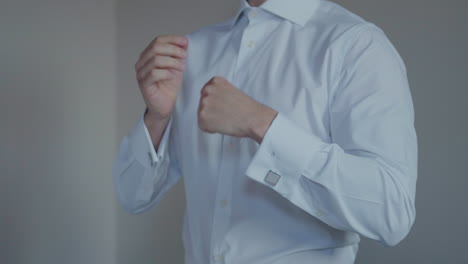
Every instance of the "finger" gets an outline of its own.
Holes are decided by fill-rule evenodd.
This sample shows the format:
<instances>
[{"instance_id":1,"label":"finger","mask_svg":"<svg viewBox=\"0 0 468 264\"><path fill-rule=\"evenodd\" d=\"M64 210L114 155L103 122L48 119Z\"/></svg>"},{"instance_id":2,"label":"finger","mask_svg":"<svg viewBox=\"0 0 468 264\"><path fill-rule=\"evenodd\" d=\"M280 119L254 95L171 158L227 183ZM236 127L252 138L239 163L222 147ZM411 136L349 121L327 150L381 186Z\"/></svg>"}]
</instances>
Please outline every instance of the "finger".
<instances>
[{"instance_id":1,"label":"finger","mask_svg":"<svg viewBox=\"0 0 468 264\"><path fill-rule=\"evenodd\" d=\"M142 88L146 88L152 85L156 82L170 79L174 77L174 75L170 70L166 69L152 69L141 82Z\"/></svg>"},{"instance_id":2,"label":"finger","mask_svg":"<svg viewBox=\"0 0 468 264\"><path fill-rule=\"evenodd\" d=\"M137 75L137 79L140 80L146 76L151 70L155 68L160 69L173 69L181 71L184 71L185 67L184 62L181 60L166 56L156 56L151 59L138 71Z\"/></svg>"},{"instance_id":3,"label":"finger","mask_svg":"<svg viewBox=\"0 0 468 264\"><path fill-rule=\"evenodd\" d=\"M175 45L169 44L159 44L161 45L156 45L154 49L156 55L161 55L170 56L178 58L185 59L187 55L187 53L186 49L180 47Z\"/></svg>"},{"instance_id":4,"label":"finger","mask_svg":"<svg viewBox=\"0 0 468 264\"><path fill-rule=\"evenodd\" d=\"M187 57L187 51L182 48L178 46L170 44L161 44L159 45L155 45L152 49L147 51L137 62L135 67L137 71L141 69L152 57L160 55L161 56L169 56L177 58L184 59Z\"/></svg>"},{"instance_id":5,"label":"finger","mask_svg":"<svg viewBox=\"0 0 468 264\"><path fill-rule=\"evenodd\" d=\"M186 48L188 44L188 40L185 36L173 35L162 35L158 36L150 42L150 43L144 50L140 55L140 58L155 46L158 44L171 44L176 45L184 49L186 49Z\"/></svg>"},{"instance_id":6,"label":"finger","mask_svg":"<svg viewBox=\"0 0 468 264\"><path fill-rule=\"evenodd\" d=\"M210 83L207 83L201 90L201 97L203 97L207 96L211 93L212 89L211 85L212 86Z\"/></svg>"},{"instance_id":7,"label":"finger","mask_svg":"<svg viewBox=\"0 0 468 264\"><path fill-rule=\"evenodd\" d=\"M184 36L178 35L162 35L159 37L155 38L155 43L169 43L177 45L181 47L186 47L188 43L188 39Z\"/></svg>"}]
</instances>

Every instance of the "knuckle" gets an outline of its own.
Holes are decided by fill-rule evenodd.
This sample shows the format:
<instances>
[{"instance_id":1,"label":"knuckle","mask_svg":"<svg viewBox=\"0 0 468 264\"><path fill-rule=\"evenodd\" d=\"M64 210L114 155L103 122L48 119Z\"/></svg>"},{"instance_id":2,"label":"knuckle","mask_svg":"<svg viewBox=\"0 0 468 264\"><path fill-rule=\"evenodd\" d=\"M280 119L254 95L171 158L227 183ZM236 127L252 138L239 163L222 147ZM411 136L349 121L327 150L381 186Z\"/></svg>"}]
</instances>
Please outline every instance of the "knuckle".
<instances>
[{"instance_id":1,"label":"knuckle","mask_svg":"<svg viewBox=\"0 0 468 264\"><path fill-rule=\"evenodd\" d=\"M208 85L206 86L201 90L201 94L204 96L209 96L207 95L211 94L211 87L212 86Z\"/></svg>"},{"instance_id":2,"label":"knuckle","mask_svg":"<svg viewBox=\"0 0 468 264\"><path fill-rule=\"evenodd\" d=\"M219 76L215 76L214 78L213 76L213 83L220 84L218 83L222 83L224 79L223 78Z\"/></svg>"},{"instance_id":3,"label":"knuckle","mask_svg":"<svg viewBox=\"0 0 468 264\"><path fill-rule=\"evenodd\" d=\"M214 91L214 86L212 85L208 85L206 88L206 93L208 94L212 94Z\"/></svg>"}]
</instances>

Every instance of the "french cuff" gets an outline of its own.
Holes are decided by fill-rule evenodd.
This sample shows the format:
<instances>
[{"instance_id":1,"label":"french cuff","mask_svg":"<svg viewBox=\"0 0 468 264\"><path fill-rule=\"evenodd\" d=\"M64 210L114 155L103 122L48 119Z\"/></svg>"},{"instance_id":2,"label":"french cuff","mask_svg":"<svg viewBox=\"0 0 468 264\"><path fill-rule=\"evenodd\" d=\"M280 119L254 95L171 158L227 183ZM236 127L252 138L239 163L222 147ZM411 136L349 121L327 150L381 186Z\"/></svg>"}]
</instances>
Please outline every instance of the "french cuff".
<instances>
[{"instance_id":1,"label":"french cuff","mask_svg":"<svg viewBox=\"0 0 468 264\"><path fill-rule=\"evenodd\" d=\"M317 136L307 131L288 118L283 113L279 112L268 128L260 145L252 160L248 166L245 174L252 179L271 187L280 193L284 196L291 196L293 191L296 187L301 175L310 161L316 153L327 145Z\"/></svg>"},{"instance_id":2,"label":"french cuff","mask_svg":"<svg viewBox=\"0 0 468 264\"><path fill-rule=\"evenodd\" d=\"M169 135L172 123L172 116L171 116L166 127L158 147L158 150L155 150L154 145L152 141L148 130L144 122L143 123L145 133L147 141L150 147L150 153L153 164L157 163L158 162L163 159L166 154L167 147L169 138Z\"/></svg>"},{"instance_id":3,"label":"french cuff","mask_svg":"<svg viewBox=\"0 0 468 264\"><path fill-rule=\"evenodd\" d=\"M158 150L155 149L148 130L145 124L144 119L144 113L131 133L129 138L132 146L132 151L136 159L137 160L146 167L154 167L164 158L167 153L167 147L169 138L170 130L172 123L172 115L171 117L161 139Z\"/></svg>"}]
</instances>

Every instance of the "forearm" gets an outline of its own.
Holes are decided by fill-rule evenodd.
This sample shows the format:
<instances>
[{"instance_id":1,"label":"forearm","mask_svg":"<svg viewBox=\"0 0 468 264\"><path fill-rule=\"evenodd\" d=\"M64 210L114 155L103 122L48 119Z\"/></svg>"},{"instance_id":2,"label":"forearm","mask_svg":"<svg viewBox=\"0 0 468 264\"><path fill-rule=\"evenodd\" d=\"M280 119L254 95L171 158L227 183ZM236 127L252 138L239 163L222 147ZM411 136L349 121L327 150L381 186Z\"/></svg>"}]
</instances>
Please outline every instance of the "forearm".
<instances>
[{"instance_id":1,"label":"forearm","mask_svg":"<svg viewBox=\"0 0 468 264\"><path fill-rule=\"evenodd\" d=\"M248 137L254 140L260 145L264 136L270 125L278 113L277 111L265 105L261 104L257 113L253 115L251 120L249 123L249 129Z\"/></svg>"},{"instance_id":2,"label":"forearm","mask_svg":"<svg viewBox=\"0 0 468 264\"><path fill-rule=\"evenodd\" d=\"M157 141L158 153L153 147L148 130L145 123L146 111L131 132L121 142L118 155L114 161L113 170L114 183L120 202L127 211L134 214L144 212L158 204L167 191L181 176L176 160L170 158L170 154L168 150L169 137L171 129L171 118L166 125L162 121L157 123L165 126L162 135ZM150 115L149 122L150 128L154 120Z\"/></svg>"},{"instance_id":3,"label":"forearm","mask_svg":"<svg viewBox=\"0 0 468 264\"><path fill-rule=\"evenodd\" d=\"M394 245L406 236L414 220L415 215L414 204L414 189L410 187L412 181L416 178L415 161L415 141L408 139L403 152L408 153L408 159L402 163L390 158L384 153L371 154L368 150L357 150L345 152L338 144L326 142L309 131L304 130L284 115L279 112L263 136L262 143L246 171L247 176L272 188L300 208L331 226L337 229L352 231L373 239L379 240L388 245Z\"/></svg>"}]
</instances>

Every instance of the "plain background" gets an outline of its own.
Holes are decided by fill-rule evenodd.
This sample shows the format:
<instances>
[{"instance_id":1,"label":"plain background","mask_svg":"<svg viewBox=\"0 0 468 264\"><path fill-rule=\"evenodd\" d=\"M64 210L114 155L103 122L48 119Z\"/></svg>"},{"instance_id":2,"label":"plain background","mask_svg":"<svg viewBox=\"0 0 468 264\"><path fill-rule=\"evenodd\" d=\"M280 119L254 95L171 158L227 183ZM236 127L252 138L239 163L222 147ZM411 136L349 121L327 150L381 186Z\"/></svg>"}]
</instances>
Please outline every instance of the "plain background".
<instances>
[{"instance_id":1,"label":"plain background","mask_svg":"<svg viewBox=\"0 0 468 264\"><path fill-rule=\"evenodd\" d=\"M116 44L115 3L111 0L92 1L50 0L39 1L19 0L0 0L0 183L0 264L72 264L117 263L116 246L116 206L110 172L112 157L116 150Z\"/></svg>"},{"instance_id":2,"label":"plain background","mask_svg":"<svg viewBox=\"0 0 468 264\"><path fill-rule=\"evenodd\" d=\"M239 0L170 0L108 0L96 1L46 0L42 1L14 0L0 0L0 7L0 246L0 263L16 264L85 263L183 263L181 238L182 213L184 206L183 182L178 183L157 208L141 215L130 215L117 203L112 183L111 166L121 140L138 121L144 108L134 76L133 67L141 50L157 35L171 33L184 34L209 24L220 22L234 15L239 5ZM387 248L374 241L363 239L356 263L467 263L468 211L467 135L468 130L465 101L468 97L466 78L468 74L468 2L464 0L339 0L338 3L381 27L399 51L406 64L415 108L419 148L419 171L416 200L417 214L413 229L406 239L394 248Z\"/></svg>"}]
</instances>

